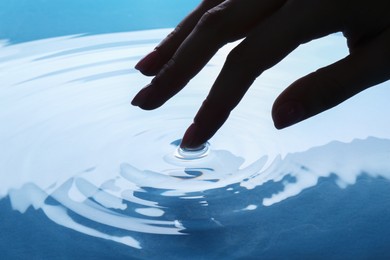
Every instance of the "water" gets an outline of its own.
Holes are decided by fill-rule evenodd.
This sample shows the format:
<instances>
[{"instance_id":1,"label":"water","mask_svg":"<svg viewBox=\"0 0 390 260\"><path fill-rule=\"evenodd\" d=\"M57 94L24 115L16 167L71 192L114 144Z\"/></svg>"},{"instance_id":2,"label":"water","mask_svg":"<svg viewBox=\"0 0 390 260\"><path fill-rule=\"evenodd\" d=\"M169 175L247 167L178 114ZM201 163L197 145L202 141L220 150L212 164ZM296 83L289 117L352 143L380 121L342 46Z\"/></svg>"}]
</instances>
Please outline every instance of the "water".
<instances>
[{"instance_id":1,"label":"water","mask_svg":"<svg viewBox=\"0 0 390 260\"><path fill-rule=\"evenodd\" d=\"M81 253L100 258L119 258L128 257L153 259L266 257L274 258L318 256L319 251L322 257L382 257L390 255L388 248L390 187L390 121L386 120L390 90L388 82L371 89L338 107L319 116L282 131L274 130L270 115L272 102L282 89L297 78L346 54L343 38L334 35L300 48L279 65L262 75L224 126L205 146L196 151L187 151L179 149L180 139L234 44L223 48L189 86L160 109L146 112L131 106L129 101L149 80L132 69L137 61L157 44L170 30L162 29L88 36L76 35L52 38L11 45L3 40L0 50L0 172L2 180L0 185L1 229L2 251L11 256L49 258L57 254L69 257L81 257Z\"/></svg>"}]
</instances>

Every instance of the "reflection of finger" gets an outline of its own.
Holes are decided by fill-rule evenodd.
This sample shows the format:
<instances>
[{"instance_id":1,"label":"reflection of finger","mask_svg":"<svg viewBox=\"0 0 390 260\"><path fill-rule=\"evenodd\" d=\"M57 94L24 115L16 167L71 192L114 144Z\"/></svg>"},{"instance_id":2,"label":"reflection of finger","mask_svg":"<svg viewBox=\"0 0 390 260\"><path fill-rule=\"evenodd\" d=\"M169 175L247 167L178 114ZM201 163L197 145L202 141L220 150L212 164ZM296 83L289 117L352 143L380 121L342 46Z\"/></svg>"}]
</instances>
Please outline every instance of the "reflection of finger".
<instances>
[{"instance_id":1,"label":"reflection of finger","mask_svg":"<svg viewBox=\"0 0 390 260\"><path fill-rule=\"evenodd\" d=\"M179 24L152 52L139 61L135 67L137 69L142 73L149 76L156 75L165 63L172 57L176 50L184 40L190 33L196 25L201 17L210 9L216 6L225 0L215 0L213 1L204 1Z\"/></svg>"},{"instance_id":2,"label":"reflection of finger","mask_svg":"<svg viewBox=\"0 0 390 260\"><path fill-rule=\"evenodd\" d=\"M356 50L351 54L345 58L327 67L323 68L300 79L295 82L282 93L277 99L274 104L272 113L275 125L279 129L289 126L333 107L363 90L369 87L390 79L390 28L379 36L367 44Z\"/></svg>"},{"instance_id":3,"label":"reflection of finger","mask_svg":"<svg viewBox=\"0 0 390 260\"><path fill-rule=\"evenodd\" d=\"M228 117L230 112L239 102L247 90L256 78L265 70L276 64L301 43L337 31L339 24L336 17L341 17L333 10L337 10L334 5L327 6L331 1L299 0L286 1L286 4L270 17L251 31L244 41L235 48L230 54L221 72L213 86L206 100L195 118L194 122L183 137L182 147L194 147L198 146L213 136L215 132L219 129Z\"/></svg>"},{"instance_id":4,"label":"reflection of finger","mask_svg":"<svg viewBox=\"0 0 390 260\"><path fill-rule=\"evenodd\" d=\"M257 0L230 0L224 2L216 7L209 10L201 19L196 27L179 48L170 61L169 60L153 80L150 86L142 91L135 99L132 103L139 106L144 109L153 109L160 106L184 87L190 79L198 73L218 50L221 47L228 42L241 38L257 21L280 6L275 3L285 1L281 0L276 1L272 0L261 1ZM239 23L236 19L240 19Z\"/></svg>"}]
</instances>

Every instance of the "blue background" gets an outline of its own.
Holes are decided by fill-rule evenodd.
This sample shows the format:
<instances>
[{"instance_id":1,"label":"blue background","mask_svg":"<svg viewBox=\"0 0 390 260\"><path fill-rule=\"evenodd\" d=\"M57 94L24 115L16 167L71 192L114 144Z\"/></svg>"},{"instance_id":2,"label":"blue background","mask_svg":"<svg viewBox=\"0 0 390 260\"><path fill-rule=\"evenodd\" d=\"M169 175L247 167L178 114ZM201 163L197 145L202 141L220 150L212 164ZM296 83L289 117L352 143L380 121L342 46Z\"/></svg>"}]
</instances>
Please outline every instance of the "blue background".
<instances>
[{"instance_id":1,"label":"blue background","mask_svg":"<svg viewBox=\"0 0 390 260\"><path fill-rule=\"evenodd\" d=\"M13 43L29 41L44 38L83 33L96 34L140 30L173 27L193 9L200 1L198 0L0 0L0 39L8 39Z\"/></svg>"}]
</instances>

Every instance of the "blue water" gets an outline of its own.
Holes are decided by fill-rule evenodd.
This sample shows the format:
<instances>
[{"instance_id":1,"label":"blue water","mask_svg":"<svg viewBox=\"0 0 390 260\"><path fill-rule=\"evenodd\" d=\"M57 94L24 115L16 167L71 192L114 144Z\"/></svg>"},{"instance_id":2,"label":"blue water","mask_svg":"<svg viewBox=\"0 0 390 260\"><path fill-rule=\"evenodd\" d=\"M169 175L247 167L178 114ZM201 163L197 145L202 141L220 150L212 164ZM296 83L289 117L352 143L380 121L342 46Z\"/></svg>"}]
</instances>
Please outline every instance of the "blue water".
<instances>
[{"instance_id":1,"label":"blue water","mask_svg":"<svg viewBox=\"0 0 390 260\"><path fill-rule=\"evenodd\" d=\"M178 141L223 62L227 52L222 50L189 87L161 109L147 113L129 105L129 99L149 80L132 69L136 61L151 49L169 30L150 30L174 27L199 1L182 0L74 1L40 1L0 0L0 60L0 245L1 259L316 259L388 259L390 255L390 141L388 112L389 81L326 113L289 129L278 131L273 128L269 113L273 99L292 80L345 55L342 38L336 35L298 50L288 59L261 77L225 126L210 142L209 156L194 162L182 161L174 156Z\"/></svg>"},{"instance_id":2,"label":"blue water","mask_svg":"<svg viewBox=\"0 0 390 260\"><path fill-rule=\"evenodd\" d=\"M361 176L356 184L342 191L331 179L321 179L317 187L307 190L301 195L270 208L261 208L254 214L237 214L233 216L222 216L219 220L224 226L205 220L201 221L205 216L242 203L242 200L259 199L249 194L269 194L274 187L270 184L237 197L230 197L229 201L216 199L210 202L209 212L202 212L196 206L191 211L191 204L178 209L176 213L183 216L193 215L194 223L188 223L190 236L157 236L140 234L135 238L142 238L143 243L147 245L147 250L136 250L123 245L91 237L60 226L48 220L43 213L30 208L26 213L22 214L12 210L7 199L0 201L2 221L0 227L2 231L2 242L0 246L3 259L22 259L28 257L38 259L72 259L76 258L99 259L121 259L125 258L160 259L210 259L259 258L300 259L304 258L329 259L344 259L348 258L361 259L385 259L389 257L388 240L390 233L388 221L390 214L388 209L390 197L388 190L390 185L386 179ZM202 226L197 226L195 221L202 222Z\"/></svg>"}]
</instances>

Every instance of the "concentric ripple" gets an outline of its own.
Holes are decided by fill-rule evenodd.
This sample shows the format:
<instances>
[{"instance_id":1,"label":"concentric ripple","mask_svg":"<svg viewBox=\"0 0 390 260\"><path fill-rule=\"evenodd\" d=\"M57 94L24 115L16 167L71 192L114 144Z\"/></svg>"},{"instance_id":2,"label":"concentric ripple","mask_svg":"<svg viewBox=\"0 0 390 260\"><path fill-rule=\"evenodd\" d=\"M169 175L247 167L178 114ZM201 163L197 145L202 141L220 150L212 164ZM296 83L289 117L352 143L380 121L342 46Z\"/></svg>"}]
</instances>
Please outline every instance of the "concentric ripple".
<instances>
[{"instance_id":1,"label":"concentric ripple","mask_svg":"<svg viewBox=\"0 0 390 260\"><path fill-rule=\"evenodd\" d=\"M332 36L304 50L299 49L281 64L261 77L215 137L196 151L187 151L179 148L180 139L221 67L225 57L232 45L222 49L188 87L158 110L145 112L129 105L130 98L151 79L142 76L133 69L134 64L149 51L167 34L167 30L150 31L91 36L70 36L13 45L3 42L0 51L0 169L2 180L0 187L0 199L9 195L14 209L24 212L31 206L42 210L54 222L92 236L104 238L138 248L144 247L137 234L142 233L168 235L180 235L188 233L186 223L198 218L211 220L218 225L218 211L202 217L179 212L177 206L192 201L201 208L207 208L210 199L239 196L241 189L250 190L269 182L281 183L284 188L270 196L258 196L259 200L253 201L243 198L244 205L233 205L224 209L223 214L234 214L238 211L252 211L261 206L269 206L300 193L303 189L316 185L318 178L337 173L339 186L351 185L364 168L389 178L389 160L376 164L378 158L389 157L389 121L381 120L383 108L367 116L361 114L373 112L375 107L363 110L358 105L375 97L375 106L387 106L387 101L378 97L390 97L388 83L344 105L307 122L280 132L274 130L270 115L272 101L282 89L298 77L346 54L338 36ZM340 158L347 161L357 154L364 156L372 151L376 153L369 159L353 163L353 167L340 171ZM337 47L333 54L317 59L321 48ZM345 118L349 120L347 124L333 124ZM295 182L286 182L286 176L294 176ZM360 111L356 119L349 111ZM367 138L373 136L384 139Z\"/></svg>"}]
</instances>

